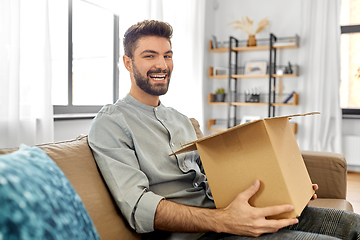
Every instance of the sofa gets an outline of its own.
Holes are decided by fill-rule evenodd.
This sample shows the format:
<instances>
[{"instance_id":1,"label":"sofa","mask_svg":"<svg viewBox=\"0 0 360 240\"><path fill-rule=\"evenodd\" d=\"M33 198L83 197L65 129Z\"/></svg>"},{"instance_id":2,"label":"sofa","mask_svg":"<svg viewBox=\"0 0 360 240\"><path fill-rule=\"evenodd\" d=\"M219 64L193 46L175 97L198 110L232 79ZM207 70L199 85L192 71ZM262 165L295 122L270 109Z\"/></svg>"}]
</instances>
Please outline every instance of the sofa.
<instances>
[{"instance_id":1,"label":"sofa","mask_svg":"<svg viewBox=\"0 0 360 240\"><path fill-rule=\"evenodd\" d=\"M141 235L132 230L122 216L119 210L113 200L100 173L88 144L86 135L81 135L75 139L66 141L36 145L41 149L52 159L65 175L81 199L101 239L105 240L116 239L141 239ZM312 182L319 184L319 190L317 191L318 199L310 202L309 206L332 208L353 211L352 206L346 199L347 175L347 166L344 157L340 154L320 152L311 152L307 151L302 154ZM0 154L7 154L15 151L18 149L0 149ZM198 136L201 136L201 132L197 129Z\"/></svg>"}]
</instances>

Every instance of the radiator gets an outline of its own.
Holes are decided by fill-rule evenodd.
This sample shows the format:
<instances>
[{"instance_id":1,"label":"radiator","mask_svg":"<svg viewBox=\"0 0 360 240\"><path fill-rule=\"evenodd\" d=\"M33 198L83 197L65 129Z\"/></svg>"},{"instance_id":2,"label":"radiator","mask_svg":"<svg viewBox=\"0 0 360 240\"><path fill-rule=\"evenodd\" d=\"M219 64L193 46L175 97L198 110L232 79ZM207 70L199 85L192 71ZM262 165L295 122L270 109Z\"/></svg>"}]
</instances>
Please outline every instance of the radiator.
<instances>
[{"instance_id":1,"label":"radiator","mask_svg":"<svg viewBox=\"0 0 360 240\"><path fill-rule=\"evenodd\" d=\"M346 159L348 165L359 166L360 166L360 136L354 136L346 135L348 136L344 136L343 143L343 149L344 155Z\"/></svg>"}]
</instances>

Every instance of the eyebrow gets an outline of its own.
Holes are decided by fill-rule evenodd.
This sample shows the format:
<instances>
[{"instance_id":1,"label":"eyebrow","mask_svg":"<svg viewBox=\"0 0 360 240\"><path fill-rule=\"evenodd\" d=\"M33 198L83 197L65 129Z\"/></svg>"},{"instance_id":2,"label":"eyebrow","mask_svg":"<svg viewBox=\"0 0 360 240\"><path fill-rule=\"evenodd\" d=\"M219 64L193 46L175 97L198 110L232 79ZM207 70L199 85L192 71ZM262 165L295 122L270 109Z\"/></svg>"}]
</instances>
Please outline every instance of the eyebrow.
<instances>
[{"instance_id":1,"label":"eyebrow","mask_svg":"<svg viewBox=\"0 0 360 240\"><path fill-rule=\"evenodd\" d=\"M140 55L147 54L148 53L159 54L159 53L153 50L144 50L144 51L140 53ZM168 51L164 53L166 54L170 54L171 53L172 55L173 51L171 50Z\"/></svg>"}]
</instances>

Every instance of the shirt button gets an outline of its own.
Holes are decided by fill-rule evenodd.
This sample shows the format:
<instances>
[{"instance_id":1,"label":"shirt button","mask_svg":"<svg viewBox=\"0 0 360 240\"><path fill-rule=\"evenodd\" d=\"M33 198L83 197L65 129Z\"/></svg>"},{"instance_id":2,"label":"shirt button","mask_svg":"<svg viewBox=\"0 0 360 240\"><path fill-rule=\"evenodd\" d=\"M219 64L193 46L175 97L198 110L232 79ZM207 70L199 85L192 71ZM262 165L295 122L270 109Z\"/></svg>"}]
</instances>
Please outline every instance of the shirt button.
<instances>
[{"instance_id":1,"label":"shirt button","mask_svg":"<svg viewBox=\"0 0 360 240\"><path fill-rule=\"evenodd\" d=\"M171 143L171 147L174 147L176 145L173 143Z\"/></svg>"},{"instance_id":2,"label":"shirt button","mask_svg":"<svg viewBox=\"0 0 360 240\"><path fill-rule=\"evenodd\" d=\"M195 182L194 185L196 187L200 186L199 185L199 183Z\"/></svg>"}]
</instances>

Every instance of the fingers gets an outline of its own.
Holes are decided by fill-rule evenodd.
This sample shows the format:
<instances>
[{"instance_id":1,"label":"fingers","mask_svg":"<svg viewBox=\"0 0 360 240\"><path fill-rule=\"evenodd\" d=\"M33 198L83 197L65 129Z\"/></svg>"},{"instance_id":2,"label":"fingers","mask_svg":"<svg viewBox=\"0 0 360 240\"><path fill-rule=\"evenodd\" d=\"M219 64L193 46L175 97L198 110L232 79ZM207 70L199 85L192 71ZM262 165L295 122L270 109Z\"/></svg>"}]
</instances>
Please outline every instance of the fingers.
<instances>
[{"instance_id":1,"label":"fingers","mask_svg":"<svg viewBox=\"0 0 360 240\"><path fill-rule=\"evenodd\" d=\"M317 194L313 194L312 198L310 199L313 200L317 199Z\"/></svg>"},{"instance_id":2,"label":"fingers","mask_svg":"<svg viewBox=\"0 0 360 240\"><path fill-rule=\"evenodd\" d=\"M276 206L263 208L259 208L257 209L261 211L260 215L265 216L265 219L266 223L264 222L269 230L266 231L270 232L270 229L279 229L288 226L293 225L298 223L298 219L297 218L285 219L267 219L266 217L273 216L284 213L293 211L294 207L290 205L279 205L281 206Z\"/></svg>"},{"instance_id":3,"label":"fingers","mask_svg":"<svg viewBox=\"0 0 360 240\"><path fill-rule=\"evenodd\" d=\"M291 205L281 205L277 206L274 206L261 208L257 208L262 212L260 214L266 217L271 216L279 215L280 214L293 211L294 209L295 208Z\"/></svg>"},{"instance_id":4,"label":"fingers","mask_svg":"<svg viewBox=\"0 0 360 240\"><path fill-rule=\"evenodd\" d=\"M296 218L292 218L294 219L288 219L272 220L267 220L268 227L271 228L280 229L287 226L293 225L298 223L300 221Z\"/></svg>"},{"instance_id":5,"label":"fingers","mask_svg":"<svg viewBox=\"0 0 360 240\"><path fill-rule=\"evenodd\" d=\"M260 186L260 181L258 180L256 180L250 187L243 192L242 191L242 196L247 200L248 200L259 190Z\"/></svg>"},{"instance_id":6,"label":"fingers","mask_svg":"<svg viewBox=\"0 0 360 240\"><path fill-rule=\"evenodd\" d=\"M315 191L319 189L318 185L316 184L312 184L313 190L315 190ZM317 194L314 193L311 199L312 200L318 199L317 198Z\"/></svg>"}]
</instances>

